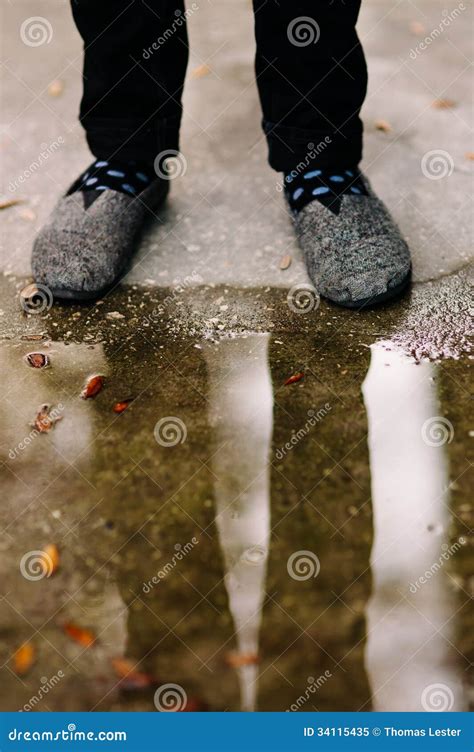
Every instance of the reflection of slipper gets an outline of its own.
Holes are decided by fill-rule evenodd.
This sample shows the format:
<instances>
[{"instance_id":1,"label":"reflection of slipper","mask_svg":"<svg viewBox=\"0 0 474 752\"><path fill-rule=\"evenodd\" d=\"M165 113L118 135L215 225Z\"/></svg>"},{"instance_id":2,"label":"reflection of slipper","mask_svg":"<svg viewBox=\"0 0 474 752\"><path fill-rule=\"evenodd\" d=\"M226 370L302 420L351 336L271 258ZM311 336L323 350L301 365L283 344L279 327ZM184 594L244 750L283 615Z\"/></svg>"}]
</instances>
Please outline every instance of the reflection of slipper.
<instances>
[{"instance_id":1,"label":"reflection of slipper","mask_svg":"<svg viewBox=\"0 0 474 752\"><path fill-rule=\"evenodd\" d=\"M91 203L90 198L95 191L84 192L78 191L65 196L60 199L49 219L36 238L32 254L32 270L35 281L48 287L55 298L84 300L97 298L113 286L126 269L135 249L137 234L142 226L148 210L156 208L165 200L170 181L157 179L135 198L113 190L103 190Z\"/></svg>"},{"instance_id":2,"label":"reflection of slipper","mask_svg":"<svg viewBox=\"0 0 474 752\"><path fill-rule=\"evenodd\" d=\"M309 275L320 295L344 307L355 308L367 307L390 300L400 295L409 284L411 269L410 252L396 225L382 201L374 194L367 179L361 175L368 195L344 194L341 198L339 213L335 214L317 200L310 202L296 214L294 219L296 232L305 257Z\"/></svg>"}]
</instances>

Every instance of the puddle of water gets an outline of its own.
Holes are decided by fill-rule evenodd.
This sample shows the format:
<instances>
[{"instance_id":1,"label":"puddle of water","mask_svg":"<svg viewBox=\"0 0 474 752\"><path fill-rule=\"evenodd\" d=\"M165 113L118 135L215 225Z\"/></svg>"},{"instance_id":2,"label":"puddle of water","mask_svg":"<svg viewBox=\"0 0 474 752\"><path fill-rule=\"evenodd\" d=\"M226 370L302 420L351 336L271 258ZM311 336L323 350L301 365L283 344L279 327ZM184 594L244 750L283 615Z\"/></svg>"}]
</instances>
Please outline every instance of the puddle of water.
<instances>
[{"instance_id":1,"label":"puddle of water","mask_svg":"<svg viewBox=\"0 0 474 752\"><path fill-rule=\"evenodd\" d=\"M165 293L125 290L126 320L105 318L111 303L89 309L66 309L25 321L8 315L8 339L0 351L6 375L2 456L7 503L2 507L0 657L7 667L0 690L2 709L21 708L36 691L43 676L65 671L60 690L50 692L37 709L154 710L154 688L127 692L113 670L112 658L125 657L162 683L182 686L192 708L200 710L297 710L420 709L427 686L447 686L455 710L465 706L464 678L469 656L468 545L453 549L422 586L417 581L467 531L472 512L469 501L466 416L468 378L465 358L436 366L411 360L383 346L368 348L384 331L382 313L358 318L324 307L306 316L292 313L281 290L235 291L228 289L192 293L176 323L176 301ZM8 452L23 436L38 404L64 402L64 419L11 459ZM60 547L60 569L51 577L29 582L19 571L22 555L52 542ZM48 347L52 366L42 372L27 368L22 356L30 349L45 349L19 338L32 330L56 333ZM38 654L30 673L20 680L11 670L12 651L25 639L33 639ZM216 327L208 334L215 305L245 312L234 335L225 339ZM451 441L432 447L421 439L424 424L436 415L451 421L454 433ZM95 631L97 644L85 651L69 640L62 629L67 620ZM106 387L94 400L80 400L80 390L91 371L106 374ZM115 401L135 397L122 416L112 412ZM305 377L287 386L284 381L300 371Z\"/></svg>"}]
</instances>

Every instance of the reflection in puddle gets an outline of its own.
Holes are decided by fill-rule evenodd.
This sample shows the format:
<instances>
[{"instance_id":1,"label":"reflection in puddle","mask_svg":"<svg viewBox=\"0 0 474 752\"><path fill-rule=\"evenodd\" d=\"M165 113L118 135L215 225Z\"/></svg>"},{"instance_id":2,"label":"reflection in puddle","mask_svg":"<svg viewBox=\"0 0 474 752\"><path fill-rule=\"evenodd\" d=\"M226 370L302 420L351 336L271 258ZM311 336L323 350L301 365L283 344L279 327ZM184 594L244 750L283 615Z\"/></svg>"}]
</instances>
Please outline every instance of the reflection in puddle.
<instances>
[{"instance_id":1,"label":"reflection in puddle","mask_svg":"<svg viewBox=\"0 0 474 752\"><path fill-rule=\"evenodd\" d=\"M225 583L229 600L229 606L235 627L238 652L243 662L247 658L251 663L237 667L241 691L241 710L251 711L256 709L257 680L258 666L251 660L258 655L258 638L264 594L270 530L270 501L269 462L271 444L273 400L271 380L267 360L269 335L249 335L206 346L204 351L209 373L209 418L214 430L214 438L217 449L212 458L211 465L215 478L214 488L216 509L216 523L226 568Z\"/></svg>"},{"instance_id":2,"label":"reflection in puddle","mask_svg":"<svg viewBox=\"0 0 474 752\"><path fill-rule=\"evenodd\" d=\"M446 574L439 565L440 557L447 549L449 514L445 448L432 420L435 416L441 432L443 427L436 391L436 367L427 361L417 365L404 355L376 345L372 347L371 365L363 389L368 416L370 461L374 523L374 540L371 559L373 579L373 595L368 608L368 640L366 661L372 687L374 710L417 711L424 709L421 698L428 685L445 684L446 709L460 710L460 681L452 665L452 626L450 620L455 609ZM425 582L422 577L428 571L433 574Z\"/></svg>"},{"instance_id":3,"label":"reflection in puddle","mask_svg":"<svg viewBox=\"0 0 474 752\"><path fill-rule=\"evenodd\" d=\"M182 685L193 709L228 710L420 710L425 687L444 685L455 710L462 707L456 662L467 650L455 630L466 632L467 617L454 601L468 583L457 551L422 585L419 578L432 569L448 542L448 522L461 536L460 517L467 506L466 490L452 492L461 514L449 518L445 450L449 449L452 480L462 476L465 458L462 441L436 447L422 441L421 428L429 417L449 414L462 438L453 405L464 406L465 360L457 361L446 404L438 405L434 379L447 379L449 367L414 363L374 345L369 375L367 346L381 328L378 319L352 318L349 332L341 314L322 307L315 319L292 315L280 291L239 291L197 290L185 304L164 306L171 325L140 326L160 305L159 293L127 292L135 322L106 318L108 301L79 319L85 328L74 333L92 344L50 344L51 369L28 369L21 357L34 347L17 337L2 347L2 366L8 376L2 405L5 497L0 565L5 594L0 613L0 659L7 662L20 641L34 639L39 660L20 682L10 671L2 685L2 708L15 709L28 701L41 677L67 669L61 690L47 698L51 710L155 710L152 687L124 689L112 663L121 657L157 681ZM62 561L55 576L32 583L21 576L18 564L24 553L51 543L57 544ZM12 459L7 453L21 441L40 403L64 404L64 419ZM262 332L210 342L194 322L215 313L213 306L229 310L228 332L236 315L245 330ZM168 415L186 425L186 439L173 445L158 442L153 428ZM309 551L321 563L316 576L293 578L287 567L293 556ZM98 641L87 651L68 640L62 627L67 620L93 631ZM107 375L106 387L95 399L84 401L79 396L87 375L99 372ZM51 310L47 326L56 325L69 332L68 315ZM135 398L123 415L113 413L113 404L131 395ZM178 559L175 552L194 539L200 544ZM449 572L463 584L455 594ZM254 324L249 314L256 309L263 313ZM301 371L305 377L289 383L288 378ZM189 328L178 332L184 318ZM309 425L308 416L322 415Z\"/></svg>"}]
</instances>

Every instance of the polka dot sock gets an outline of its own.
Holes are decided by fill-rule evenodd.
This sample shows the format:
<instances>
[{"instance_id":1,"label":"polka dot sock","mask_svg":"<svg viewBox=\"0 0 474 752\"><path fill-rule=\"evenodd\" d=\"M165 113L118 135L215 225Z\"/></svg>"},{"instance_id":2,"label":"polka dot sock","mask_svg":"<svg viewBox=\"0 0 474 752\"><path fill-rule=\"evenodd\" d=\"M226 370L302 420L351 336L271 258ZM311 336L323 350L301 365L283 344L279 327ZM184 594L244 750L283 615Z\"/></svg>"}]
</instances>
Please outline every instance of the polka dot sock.
<instances>
[{"instance_id":1,"label":"polka dot sock","mask_svg":"<svg viewBox=\"0 0 474 752\"><path fill-rule=\"evenodd\" d=\"M152 166L137 162L124 162L100 160L98 159L89 166L78 178L68 191L68 195L79 191L88 193L88 204L92 203L104 190L114 190L133 197L137 196L155 180L157 176Z\"/></svg>"},{"instance_id":2,"label":"polka dot sock","mask_svg":"<svg viewBox=\"0 0 474 752\"><path fill-rule=\"evenodd\" d=\"M345 169L339 168L335 169L331 168L317 169L309 167L303 172L294 171L284 174L284 189L287 200L293 213L297 214L309 203L316 200L325 206L333 213L337 215L340 211L342 196L347 195L353 196L368 195L357 166Z\"/></svg>"}]
</instances>

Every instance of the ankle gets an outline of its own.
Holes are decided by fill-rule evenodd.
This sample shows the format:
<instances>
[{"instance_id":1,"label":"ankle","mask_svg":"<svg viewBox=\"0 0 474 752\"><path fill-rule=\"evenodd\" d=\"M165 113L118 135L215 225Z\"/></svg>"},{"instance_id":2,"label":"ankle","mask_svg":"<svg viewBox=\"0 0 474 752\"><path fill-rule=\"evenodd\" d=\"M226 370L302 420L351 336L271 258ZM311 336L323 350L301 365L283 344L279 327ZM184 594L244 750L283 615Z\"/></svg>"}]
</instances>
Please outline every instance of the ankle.
<instances>
[{"instance_id":1,"label":"ankle","mask_svg":"<svg viewBox=\"0 0 474 752\"><path fill-rule=\"evenodd\" d=\"M344 195L356 196L367 195L367 191L363 182L358 166L336 167L327 167L319 168L315 166L309 166L303 171L294 170L284 174L284 189L286 198L293 213L297 214L308 204L314 201L318 201L335 214L339 214L340 204Z\"/></svg>"}]
</instances>

